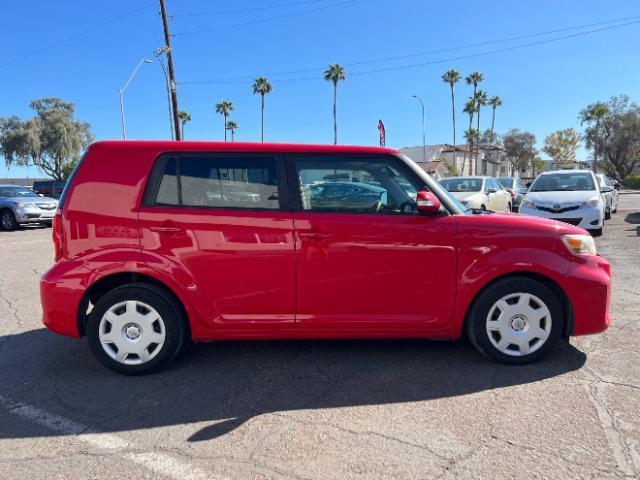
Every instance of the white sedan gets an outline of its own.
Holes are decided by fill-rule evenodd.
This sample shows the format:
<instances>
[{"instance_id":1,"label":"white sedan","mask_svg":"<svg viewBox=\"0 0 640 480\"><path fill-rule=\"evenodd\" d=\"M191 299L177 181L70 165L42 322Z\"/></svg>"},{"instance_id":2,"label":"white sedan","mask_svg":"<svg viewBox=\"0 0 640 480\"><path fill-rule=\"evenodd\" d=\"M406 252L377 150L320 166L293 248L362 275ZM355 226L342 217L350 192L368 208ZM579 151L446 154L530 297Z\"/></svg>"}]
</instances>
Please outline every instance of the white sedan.
<instances>
[{"instance_id":1,"label":"white sedan","mask_svg":"<svg viewBox=\"0 0 640 480\"><path fill-rule=\"evenodd\" d=\"M512 211L512 196L494 177L451 177L440 180L439 183L447 190L468 209L474 209L489 210L497 212L508 212Z\"/></svg>"},{"instance_id":2,"label":"white sedan","mask_svg":"<svg viewBox=\"0 0 640 480\"><path fill-rule=\"evenodd\" d=\"M592 171L579 170L548 171L539 175L534 181L523 200L520 207L520 213L530 215L553 219L581 227L589 231L595 236L601 235L604 224L606 205L602 194L610 192L612 188L607 186L600 187Z\"/></svg>"}]
</instances>

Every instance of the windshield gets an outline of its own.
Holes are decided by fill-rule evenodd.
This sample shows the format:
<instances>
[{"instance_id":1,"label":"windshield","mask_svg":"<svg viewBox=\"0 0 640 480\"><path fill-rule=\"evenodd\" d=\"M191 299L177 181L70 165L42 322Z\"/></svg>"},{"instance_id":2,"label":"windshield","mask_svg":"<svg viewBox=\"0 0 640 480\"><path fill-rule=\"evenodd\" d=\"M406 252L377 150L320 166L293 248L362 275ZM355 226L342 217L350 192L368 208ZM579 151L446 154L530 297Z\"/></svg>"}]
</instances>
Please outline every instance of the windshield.
<instances>
[{"instance_id":1,"label":"windshield","mask_svg":"<svg viewBox=\"0 0 640 480\"><path fill-rule=\"evenodd\" d=\"M0 197L10 198L13 197L38 197L38 195L32 191L26 188L17 186L15 187L10 186L8 187L0 187Z\"/></svg>"},{"instance_id":2,"label":"windshield","mask_svg":"<svg viewBox=\"0 0 640 480\"><path fill-rule=\"evenodd\" d=\"M483 182L482 178L451 178L447 179L444 179L439 182L446 190L453 193L472 192L477 192L481 191Z\"/></svg>"},{"instance_id":3,"label":"windshield","mask_svg":"<svg viewBox=\"0 0 640 480\"><path fill-rule=\"evenodd\" d=\"M591 173L554 173L550 174L540 175L535 181L531 187L530 191L534 192L555 191L583 191L596 190Z\"/></svg>"},{"instance_id":4,"label":"windshield","mask_svg":"<svg viewBox=\"0 0 640 480\"><path fill-rule=\"evenodd\" d=\"M506 188L512 188L512 187L514 180L512 177L498 177L498 180L503 187Z\"/></svg>"}]
</instances>

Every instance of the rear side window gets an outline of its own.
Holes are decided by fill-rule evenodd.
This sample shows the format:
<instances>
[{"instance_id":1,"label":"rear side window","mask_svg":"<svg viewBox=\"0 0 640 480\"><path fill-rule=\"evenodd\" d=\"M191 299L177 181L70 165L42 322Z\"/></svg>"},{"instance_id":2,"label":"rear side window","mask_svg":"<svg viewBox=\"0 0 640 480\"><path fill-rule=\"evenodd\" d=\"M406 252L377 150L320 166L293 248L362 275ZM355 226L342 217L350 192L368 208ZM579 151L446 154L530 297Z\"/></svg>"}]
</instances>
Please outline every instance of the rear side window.
<instances>
[{"instance_id":1,"label":"rear side window","mask_svg":"<svg viewBox=\"0 0 640 480\"><path fill-rule=\"evenodd\" d=\"M244 209L262 209L275 210L280 208L276 157L231 157L181 156L166 159L163 172L158 184L155 199L152 203L159 206L175 206L197 208Z\"/></svg>"}]
</instances>

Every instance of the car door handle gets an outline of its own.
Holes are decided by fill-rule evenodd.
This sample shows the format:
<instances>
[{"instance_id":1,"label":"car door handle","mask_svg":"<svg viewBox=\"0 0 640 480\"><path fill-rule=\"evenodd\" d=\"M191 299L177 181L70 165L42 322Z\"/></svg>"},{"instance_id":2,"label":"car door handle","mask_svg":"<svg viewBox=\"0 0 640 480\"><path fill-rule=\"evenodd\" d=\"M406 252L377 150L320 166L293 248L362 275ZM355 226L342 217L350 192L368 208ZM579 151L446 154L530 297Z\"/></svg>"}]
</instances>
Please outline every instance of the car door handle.
<instances>
[{"instance_id":1,"label":"car door handle","mask_svg":"<svg viewBox=\"0 0 640 480\"><path fill-rule=\"evenodd\" d=\"M162 224L164 225L150 227L149 229L154 232L159 233L168 234L172 234L177 233L183 231L183 228L173 225L168 225Z\"/></svg>"},{"instance_id":2,"label":"car door handle","mask_svg":"<svg viewBox=\"0 0 640 480\"><path fill-rule=\"evenodd\" d=\"M318 241L328 239L334 236L333 233L318 231L308 231L304 232L299 232L298 234L301 238L305 239Z\"/></svg>"}]
</instances>

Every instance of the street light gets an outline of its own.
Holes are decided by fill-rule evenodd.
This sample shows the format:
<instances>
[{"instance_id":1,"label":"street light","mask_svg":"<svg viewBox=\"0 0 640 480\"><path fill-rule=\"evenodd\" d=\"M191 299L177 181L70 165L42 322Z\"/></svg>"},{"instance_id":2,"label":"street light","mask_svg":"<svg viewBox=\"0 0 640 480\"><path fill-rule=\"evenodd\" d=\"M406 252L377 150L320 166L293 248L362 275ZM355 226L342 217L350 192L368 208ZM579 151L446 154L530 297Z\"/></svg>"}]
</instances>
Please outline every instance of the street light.
<instances>
[{"instance_id":1,"label":"street light","mask_svg":"<svg viewBox=\"0 0 640 480\"><path fill-rule=\"evenodd\" d=\"M424 104L420 97L414 94L412 97L418 100L422 108L422 128L423 150L423 163L427 162L426 161L426 144L425 123L425 109Z\"/></svg>"},{"instance_id":2,"label":"street light","mask_svg":"<svg viewBox=\"0 0 640 480\"><path fill-rule=\"evenodd\" d=\"M146 59L141 59L137 65L133 72L125 84L120 90L120 98L121 116L123 135L123 139L126 140L126 134L125 119L124 106L123 99L125 90L133 79L136 74L143 63L152 63L152 60Z\"/></svg>"}]
</instances>

